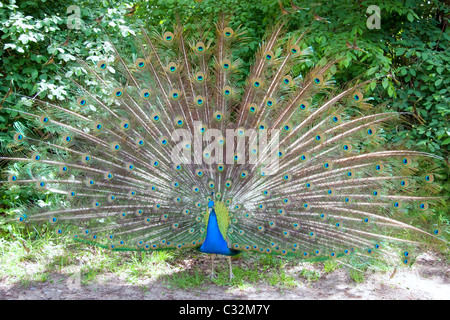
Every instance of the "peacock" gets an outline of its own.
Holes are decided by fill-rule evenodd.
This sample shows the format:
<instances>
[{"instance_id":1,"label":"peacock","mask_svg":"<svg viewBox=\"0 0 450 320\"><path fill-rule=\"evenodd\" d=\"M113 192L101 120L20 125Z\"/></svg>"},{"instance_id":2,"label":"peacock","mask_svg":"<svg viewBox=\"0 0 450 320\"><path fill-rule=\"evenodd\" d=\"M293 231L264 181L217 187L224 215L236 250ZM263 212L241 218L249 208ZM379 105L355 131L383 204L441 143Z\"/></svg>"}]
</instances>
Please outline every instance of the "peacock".
<instances>
[{"instance_id":1,"label":"peacock","mask_svg":"<svg viewBox=\"0 0 450 320\"><path fill-rule=\"evenodd\" d=\"M187 32L178 23L170 30L142 30L122 47L106 41L109 52L88 61L77 57L77 73L71 69L63 71L72 84L66 88L72 98L65 101L50 101L32 97L23 97L20 105L4 105L3 110L14 111L31 123L31 127L15 124L9 144L2 143L1 161L10 163L3 173L1 184L9 188L33 187L38 195L52 195L54 200L47 204L38 200L27 203L18 203L14 209L18 224L45 225L57 236L117 251L135 250L140 251L195 249L212 256L211 276L215 277L214 256L221 255L229 257L230 281L233 276L231 257L245 251L298 258L308 261L353 257L373 257L406 265L410 264L422 242L446 243L441 234L444 227L430 223L435 208L442 200L438 171L441 158L432 154L411 150L386 142L386 136L392 127L408 120L409 114L392 112L387 105L373 106L363 92L373 80L355 79L346 84L335 84L339 56L323 58L305 72L297 67L311 60L313 49L306 44L309 30L286 34L284 19L277 23L265 34L249 70L243 70L244 63L236 54L246 43L245 31L242 27L231 28L227 19L223 18L211 26L214 36L205 31Z\"/></svg>"}]
</instances>

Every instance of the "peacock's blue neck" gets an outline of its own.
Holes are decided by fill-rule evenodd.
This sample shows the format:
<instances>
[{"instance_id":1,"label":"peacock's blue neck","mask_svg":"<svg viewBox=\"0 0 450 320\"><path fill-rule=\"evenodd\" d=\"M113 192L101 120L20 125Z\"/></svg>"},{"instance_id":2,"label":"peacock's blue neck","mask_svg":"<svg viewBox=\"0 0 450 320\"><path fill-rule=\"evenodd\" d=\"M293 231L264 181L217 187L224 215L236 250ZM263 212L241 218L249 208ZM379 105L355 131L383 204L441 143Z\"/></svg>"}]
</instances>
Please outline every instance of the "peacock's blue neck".
<instances>
[{"instance_id":1,"label":"peacock's blue neck","mask_svg":"<svg viewBox=\"0 0 450 320\"><path fill-rule=\"evenodd\" d=\"M229 250L228 245L221 233L219 228L216 214L213 208L209 215L209 217L205 239L202 245L200 246L199 251L206 253L226 255L234 255L238 253L236 250L230 249Z\"/></svg>"}]
</instances>

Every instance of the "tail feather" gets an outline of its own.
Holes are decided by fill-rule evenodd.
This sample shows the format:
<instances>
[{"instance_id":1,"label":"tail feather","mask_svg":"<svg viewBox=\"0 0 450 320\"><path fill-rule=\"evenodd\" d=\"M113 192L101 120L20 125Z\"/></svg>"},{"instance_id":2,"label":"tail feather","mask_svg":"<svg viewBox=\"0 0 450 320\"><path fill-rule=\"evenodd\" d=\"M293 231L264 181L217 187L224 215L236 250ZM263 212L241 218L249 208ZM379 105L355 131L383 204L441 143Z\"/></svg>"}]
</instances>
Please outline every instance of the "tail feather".
<instances>
[{"instance_id":1,"label":"tail feather","mask_svg":"<svg viewBox=\"0 0 450 320\"><path fill-rule=\"evenodd\" d=\"M288 37L283 35L284 23L279 23L268 33L258 51L247 79L241 81L241 63L234 53L240 48L245 32L239 28L232 30L223 18L215 26L215 39L210 38L211 31L188 34L178 25L173 32L150 33L142 29L130 49L108 43L111 56L99 57L94 66L90 61L76 61L85 75L72 78L72 99L59 105L34 98L27 99L22 108L4 106L3 110L15 111L35 124L33 130L19 130L0 161L15 162L2 182L14 188L30 184L35 185L37 194L54 194L57 199L47 206L20 205L16 208L18 221L54 224L57 235L69 235L77 240L117 250L157 250L200 246L205 238L209 213L207 205L213 198L222 209L216 211L220 231L225 230L230 249L294 255L306 258L331 258L348 255L394 257L389 248L391 241L414 246L421 243L421 237L439 238L442 229L436 226L428 230L419 227L428 212L442 200L435 167L429 163L443 159L429 153L406 150L400 146L387 146L384 135L404 114L382 110L377 112L361 92L370 81L355 80L340 91L334 88L333 77L339 59L322 60L308 72L298 74L293 67L308 60L311 51L304 42L307 32ZM268 161L278 159L277 171L268 173ZM249 148L242 153L233 146L247 140ZM227 139L227 128L234 133L233 139ZM270 140L261 134L271 132ZM177 129L186 129L176 137Z\"/></svg>"}]
</instances>

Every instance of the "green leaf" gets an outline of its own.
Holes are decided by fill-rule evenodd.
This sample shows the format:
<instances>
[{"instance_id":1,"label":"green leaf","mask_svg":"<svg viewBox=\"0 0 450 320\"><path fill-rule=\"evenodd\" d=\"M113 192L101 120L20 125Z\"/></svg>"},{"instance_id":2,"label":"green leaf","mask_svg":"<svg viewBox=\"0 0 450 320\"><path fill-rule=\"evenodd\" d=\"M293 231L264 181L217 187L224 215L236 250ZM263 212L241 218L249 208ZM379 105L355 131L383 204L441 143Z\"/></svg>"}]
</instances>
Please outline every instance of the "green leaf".
<instances>
[{"instance_id":1,"label":"green leaf","mask_svg":"<svg viewBox=\"0 0 450 320\"><path fill-rule=\"evenodd\" d=\"M377 66L370 68L367 72L367 74L368 76L374 74L377 70L378 72L379 67Z\"/></svg>"},{"instance_id":2,"label":"green leaf","mask_svg":"<svg viewBox=\"0 0 450 320\"><path fill-rule=\"evenodd\" d=\"M441 145L445 145L450 144L450 138L447 138L447 139L443 141Z\"/></svg>"},{"instance_id":3,"label":"green leaf","mask_svg":"<svg viewBox=\"0 0 450 320\"><path fill-rule=\"evenodd\" d=\"M412 14L410 13L407 14L407 19L411 22L413 22L414 18Z\"/></svg>"}]
</instances>

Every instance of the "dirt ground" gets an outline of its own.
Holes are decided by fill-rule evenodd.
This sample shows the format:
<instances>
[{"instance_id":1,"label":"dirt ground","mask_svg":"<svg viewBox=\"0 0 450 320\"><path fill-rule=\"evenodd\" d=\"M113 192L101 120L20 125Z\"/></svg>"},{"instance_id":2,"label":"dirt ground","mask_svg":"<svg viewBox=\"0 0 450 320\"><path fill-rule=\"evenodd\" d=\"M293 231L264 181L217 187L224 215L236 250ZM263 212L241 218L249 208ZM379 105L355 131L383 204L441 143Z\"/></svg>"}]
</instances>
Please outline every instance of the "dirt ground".
<instances>
[{"instance_id":1,"label":"dirt ground","mask_svg":"<svg viewBox=\"0 0 450 320\"><path fill-rule=\"evenodd\" d=\"M321 273L321 277L316 281L299 281L300 286L292 288L282 288L265 284L251 284L243 287L219 286L209 283L193 289L172 289L167 287L167 283L160 279L139 279L140 283L134 285L113 274L100 274L92 284L80 285L68 274L62 273L51 274L46 282L32 282L26 285L20 284L8 284L4 281L0 280L0 299L7 300L87 300L101 299L106 300L178 300L182 299L197 300L211 299L242 300L325 300L329 299L338 300L430 300L450 299L450 268L445 261L432 253L426 253L419 256L412 268L398 268L394 274L377 272L366 276L364 282L358 283L351 279L345 269L338 269L330 273ZM297 270L289 270L293 274L305 268L304 264ZM315 266L310 265L313 271Z\"/></svg>"}]
</instances>

